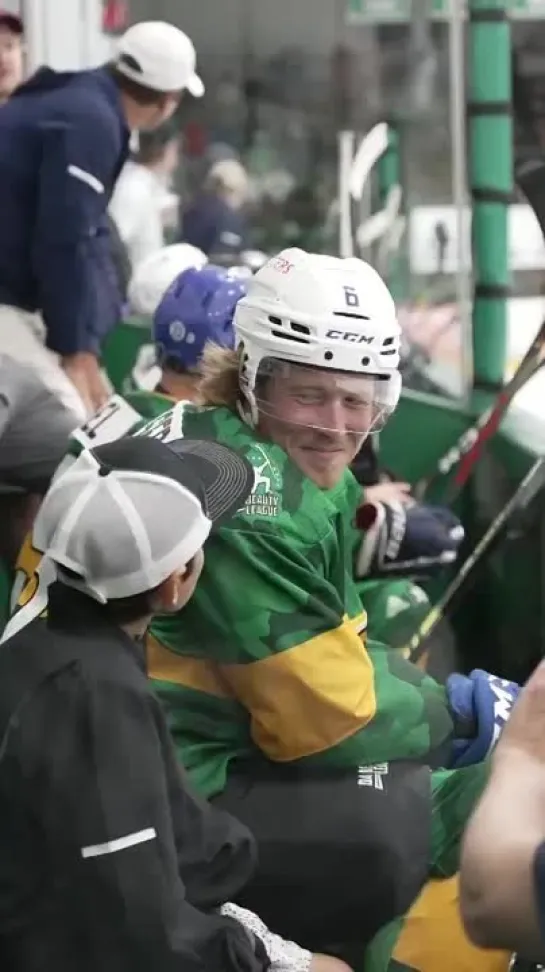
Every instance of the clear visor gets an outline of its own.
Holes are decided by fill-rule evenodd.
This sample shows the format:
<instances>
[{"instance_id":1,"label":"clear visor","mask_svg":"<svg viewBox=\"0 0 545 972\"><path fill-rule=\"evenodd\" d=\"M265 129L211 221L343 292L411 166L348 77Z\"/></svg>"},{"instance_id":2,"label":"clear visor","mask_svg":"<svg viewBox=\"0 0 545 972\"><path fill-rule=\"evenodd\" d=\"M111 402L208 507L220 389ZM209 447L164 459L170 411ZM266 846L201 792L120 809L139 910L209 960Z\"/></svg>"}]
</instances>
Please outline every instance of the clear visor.
<instances>
[{"instance_id":1,"label":"clear visor","mask_svg":"<svg viewBox=\"0 0 545 972\"><path fill-rule=\"evenodd\" d=\"M369 434L380 430L390 415L388 388L388 381L371 375L335 371L291 363L269 357L261 361L257 373L254 394L256 406L260 417L274 420L288 426L315 429L338 435L351 434L363 438Z\"/></svg>"}]
</instances>

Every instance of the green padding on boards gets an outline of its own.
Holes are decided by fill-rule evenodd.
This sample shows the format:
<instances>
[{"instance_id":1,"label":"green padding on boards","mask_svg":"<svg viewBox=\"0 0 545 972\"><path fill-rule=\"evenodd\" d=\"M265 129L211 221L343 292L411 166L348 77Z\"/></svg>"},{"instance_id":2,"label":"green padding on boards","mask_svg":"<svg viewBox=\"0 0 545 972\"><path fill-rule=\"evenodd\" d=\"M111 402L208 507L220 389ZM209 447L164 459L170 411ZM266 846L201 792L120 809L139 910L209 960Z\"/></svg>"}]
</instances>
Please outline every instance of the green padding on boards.
<instances>
[{"instance_id":1,"label":"green padding on boards","mask_svg":"<svg viewBox=\"0 0 545 972\"><path fill-rule=\"evenodd\" d=\"M150 342L151 336L150 324L148 319L143 317L134 317L118 325L107 339L103 352L103 363L110 379L116 391L122 393L125 380L130 373L135 363L138 352L141 346Z\"/></svg>"}]
</instances>

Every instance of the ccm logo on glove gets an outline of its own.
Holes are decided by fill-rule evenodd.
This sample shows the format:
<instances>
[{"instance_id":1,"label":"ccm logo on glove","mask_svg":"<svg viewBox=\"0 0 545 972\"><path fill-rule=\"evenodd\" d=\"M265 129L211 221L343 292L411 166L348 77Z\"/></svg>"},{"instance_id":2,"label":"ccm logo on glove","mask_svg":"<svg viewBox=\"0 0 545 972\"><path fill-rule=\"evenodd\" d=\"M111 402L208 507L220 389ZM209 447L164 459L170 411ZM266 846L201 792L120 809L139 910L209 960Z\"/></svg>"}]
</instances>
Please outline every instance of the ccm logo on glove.
<instances>
[{"instance_id":1,"label":"ccm logo on glove","mask_svg":"<svg viewBox=\"0 0 545 972\"><path fill-rule=\"evenodd\" d=\"M471 672L469 676L454 674L449 677L446 684L447 697L454 724L454 734L452 767L461 767L482 761L491 752L508 720L520 691L520 685L478 669Z\"/></svg>"}]
</instances>

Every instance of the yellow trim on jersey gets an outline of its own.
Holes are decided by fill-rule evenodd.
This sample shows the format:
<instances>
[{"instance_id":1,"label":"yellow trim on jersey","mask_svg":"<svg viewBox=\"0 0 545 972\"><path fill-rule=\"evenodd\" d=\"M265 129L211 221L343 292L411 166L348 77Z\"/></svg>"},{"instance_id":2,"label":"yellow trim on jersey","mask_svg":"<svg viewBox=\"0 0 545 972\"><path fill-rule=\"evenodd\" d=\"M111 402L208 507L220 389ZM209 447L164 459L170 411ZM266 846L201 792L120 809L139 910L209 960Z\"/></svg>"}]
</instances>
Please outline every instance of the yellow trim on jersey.
<instances>
[{"instance_id":1,"label":"yellow trim on jersey","mask_svg":"<svg viewBox=\"0 0 545 972\"><path fill-rule=\"evenodd\" d=\"M508 972L511 955L505 952L480 949L469 941L462 924L459 902L459 879L457 875L449 879L431 880L427 883L403 920L401 930L392 954L392 959L398 962L400 966L427 972ZM373 955L373 943L370 947L371 963Z\"/></svg>"},{"instance_id":2,"label":"yellow trim on jersey","mask_svg":"<svg viewBox=\"0 0 545 972\"><path fill-rule=\"evenodd\" d=\"M322 633L301 644L253 663L221 665L222 672L251 716L253 738L262 751L275 761L286 762L327 751L365 727L374 717L377 707L374 683L374 669L361 635L367 617L363 614L353 619L345 618L336 629Z\"/></svg>"},{"instance_id":3,"label":"yellow trim on jersey","mask_svg":"<svg viewBox=\"0 0 545 972\"><path fill-rule=\"evenodd\" d=\"M13 587L17 596L16 604L11 607L25 607L36 594L39 584L38 569L43 555L32 546L32 535L30 531L26 536L18 556L15 569L15 579Z\"/></svg>"},{"instance_id":4,"label":"yellow trim on jersey","mask_svg":"<svg viewBox=\"0 0 545 972\"><path fill-rule=\"evenodd\" d=\"M162 644L152 635L148 634L146 641L147 664L149 677L161 681L167 682L222 698L234 698L232 693L221 677L218 666L212 662L197 658L180 655L170 650Z\"/></svg>"}]
</instances>

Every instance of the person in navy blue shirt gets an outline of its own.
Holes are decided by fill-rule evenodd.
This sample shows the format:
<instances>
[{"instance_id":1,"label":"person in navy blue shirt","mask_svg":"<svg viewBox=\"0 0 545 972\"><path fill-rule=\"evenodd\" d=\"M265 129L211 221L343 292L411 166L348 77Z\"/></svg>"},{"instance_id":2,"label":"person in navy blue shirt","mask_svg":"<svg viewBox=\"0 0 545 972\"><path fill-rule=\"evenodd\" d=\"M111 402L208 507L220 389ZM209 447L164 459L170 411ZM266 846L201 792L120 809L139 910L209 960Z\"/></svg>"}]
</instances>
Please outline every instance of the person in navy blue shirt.
<instances>
[{"instance_id":1,"label":"person in navy blue shirt","mask_svg":"<svg viewBox=\"0 0 545 972\"><path fill-rule=\"evenodd\" d=\"M543 963L545 959L545 661L542 661L523 688L494 753L488 785L469 823L465 836L460 874L462 915L468 936L479 946L516 952L525 959Z\"/></svg>"},{"instance_id":2,"label":"person in navy blue shirt","mask_svg":"<svg viewBox=\"0 0 545 972\"><path fill-rule=\"evenodd\" d=\"M126 160L131 130L154 130L174 113L184 89L199 97L205 89L195 70L196 56L192 41L181 31L166 22L145 22L132 26L120 40L113 62L98 69L66 73L41 67L0 110L0 351L34 366L53 391L82 418L105 401L109 390L100 367L100 348L107 333L120 319L122 296L114 266L106 211L114 186Z\"/></svg>"},{"instance_id":3,"label":"person in navy blue shirt","mask_svg":"<svg viewBox=\"0 0 545 972\"><path fill-rule=\"evenodd\" d=\"M202 190L186 209L182 216L181 240L195 246L207 255L212 262L222 265L230 265L240 261L240 255L248 246L248 232L245 208L250 192L249 180L244 168L236 159L226 158L214 163L208 173Z\"/></svg>"}]
</instances>

